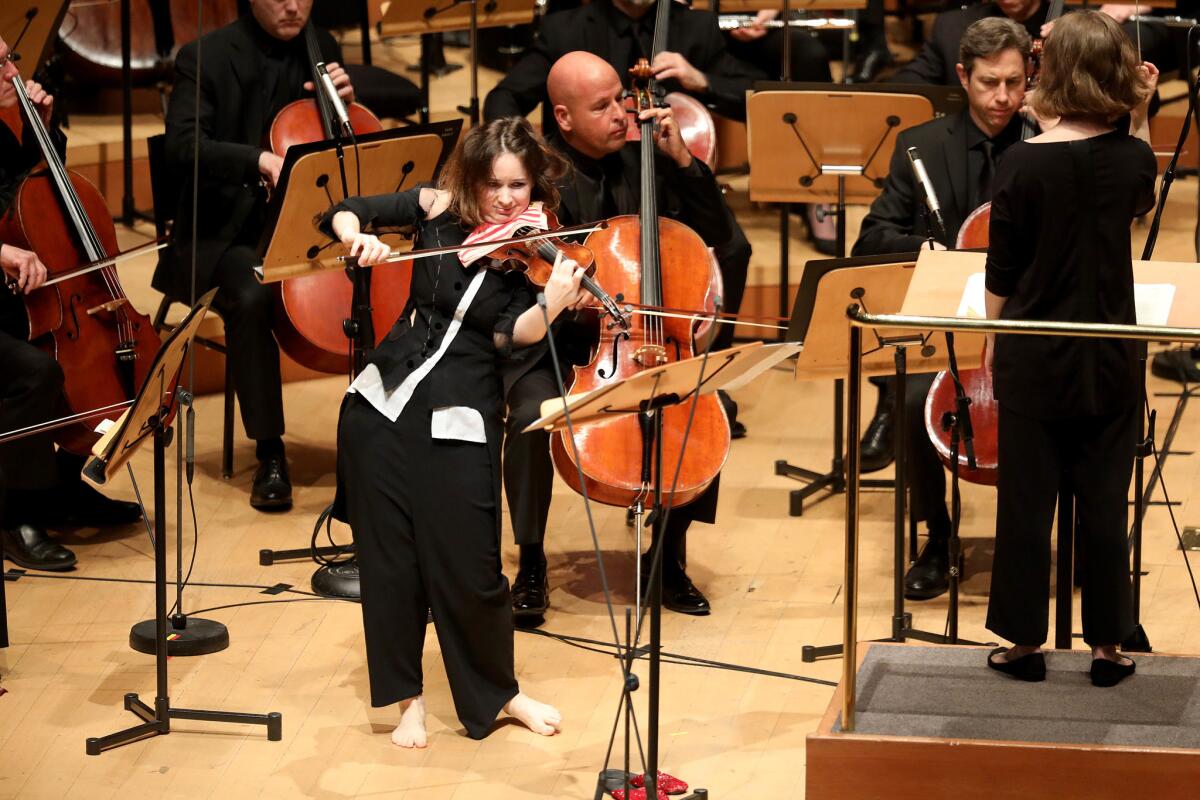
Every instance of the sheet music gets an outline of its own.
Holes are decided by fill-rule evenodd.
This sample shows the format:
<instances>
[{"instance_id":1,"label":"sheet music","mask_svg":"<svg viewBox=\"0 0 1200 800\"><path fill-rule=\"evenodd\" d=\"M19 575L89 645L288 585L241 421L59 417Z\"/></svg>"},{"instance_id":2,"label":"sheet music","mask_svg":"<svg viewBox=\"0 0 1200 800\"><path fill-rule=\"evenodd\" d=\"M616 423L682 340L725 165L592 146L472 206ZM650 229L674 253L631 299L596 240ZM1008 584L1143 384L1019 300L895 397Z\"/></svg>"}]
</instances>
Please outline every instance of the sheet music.
<instances>
[{"instance_id":1,"label":"sheet music","mask_svg":"<svg viewBox=\"0 0 1200 800\"><path fill-rule=\"evenodd\" d=\"M1172 284L1135 284L1135 303L1137 324L1163 326L1167 324L1177 287ZM961 318L976 319L985 319L985 273L979 272L970 275L965 286L956 315Z\"/></svg>"}]
</instances>

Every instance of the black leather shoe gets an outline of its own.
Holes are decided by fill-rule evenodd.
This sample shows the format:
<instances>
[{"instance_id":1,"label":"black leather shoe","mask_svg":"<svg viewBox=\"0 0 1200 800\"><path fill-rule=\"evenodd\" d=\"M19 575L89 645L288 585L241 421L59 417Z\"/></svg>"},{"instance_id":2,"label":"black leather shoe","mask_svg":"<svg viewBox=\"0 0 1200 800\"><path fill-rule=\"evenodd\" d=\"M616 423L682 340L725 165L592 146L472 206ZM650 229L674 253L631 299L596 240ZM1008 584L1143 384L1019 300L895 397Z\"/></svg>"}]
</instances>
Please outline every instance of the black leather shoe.
<instances>
[{"instance_id":1,"label":"black leather shoe","mask_svg":"<svg viewBox=\"0 0 1200 800\"><path fill-rule=\"evenodd\" d=\"M24 524L13 528L3 529L0 533L3 537L4 556L19 566L27 569L53 571L62 571L71 569L77 562L75 554L70 550L54 542L42 528L32 525Z\"/></svg>"},{"instance_id":2,"label":"black leather shoe","mask_svg":"<svg viewBox=\"0 0 1200 800\"><path fill-rule=\"evenodd\" d=\"M511 598L512 607L514 618L521 620L539 618L544 616L549 607L548 590L548 582L545 563L539 566L520 569L513 584Z\"/></svg>"},{"instance_id":3,"label":"black leather shoe","mask_svg":"<svg viewBox=\"0 0 1200 800\"><path fill-rule=\"evenodd\" d=\"M885 47L878 47L872 49L863 55L857 62L853 70L847 79L847 83L870 83L875 81L883 69L892 63L893 58L889 50Z\"/></svg>"},{"instance_id":4,"label":"black leather shoe","mask_svg":"<svg viewBox=\"0 0 1200 800\"><path fill-rule=\"evenodd\" d=\"M254 478L250 504L253 508L260 510L289 510L292 505L292 488L289 477L286 459L283 455L272 455L261 461Z\"/></svg>"},{"instance_id":5,"label":"black leather shoe","mask_svg":"<svg viewBox=\"0 0 1200 800\"><path fill-rule=\"evenodd\" d=\"M66 520L68 524L85 527L113 527L136 523L142 519L141 507L136 503L116 500L107 497L88 484L81 482L75 489L66 512Z\"/></svg>"},{"instance_id":6,"label":"black leather shoe","mask_svg":"<svg viewBox=\"0 0 1200 800\"><path fill-rule=\"evenodd\" d=\"M1189 348L1181 350L1170 350L1155 354L1151 360L1151 373L1155 376L1163 379L1181 382L1195 383L1200 382L1200 363L1195 350Z\"/></svg>"},{"instance_id":7,"label":"black leather shoe","mask_svg":"<svg viewBox=\"0 0 1200 800\"><path fill-rule=\"evenodd\" d=\"M926 600L934 598L946 592L949 587L949 546L947 541L930 540L925 545L918 557L905 575L905 597L910 600Z\"/></svg>"},{"instance_id":8,"label":"black leather shoe","mask_svg":"<svg viewBox=\"0 0 1200 800\"><path fill-rule=\"evenodd\" d=\"M664 575L662 596L664 607L675 612L689 615L702 616L710 614L711 607L706 597L691 581L684 571L680 571Z\"/></svg>"},{"instance_id":9,"label":"black leather shoe","mask_svg":"<svg viewBox=\"0 0 1200 800\"><path fill-rule=\"evenodd\" d=\"M867 473L882 470L894 461L894 420L892 403L888 392L881 392L874 416L868 425L861 440L860 457L860 472Z\"/></svg>"},{"instance_id":10,"label":"black leather shoe","mask_svg":"<svg viewBox=\"0 0 1200 800\"><path fill-rule=\"evenodd\" d=\"M1125 678L1134 674L1137 665L1131 658L1129 664L1122 664L1101 658L1102 659L1093 659L1090 670L1091 681L1094 686L1106 688L1115 686Z\"/></svg>"},{"instance_id":11,"label":"black leather shoe","mask_svg":"<svg viewBox=\"0 0 1200 800\"><path fill-rule=\"evenodd\" d=\"M1045 680L1046 674L1046 668L1044 654L1040 651L1027 654L1019 658L1010 660L1002 658L998 659L995 656L1007 653L1010 648L998 647L990 652L988 659L988 667L1020 680L1028 682L1040 682Z\"/></svg>"}]
</instances>

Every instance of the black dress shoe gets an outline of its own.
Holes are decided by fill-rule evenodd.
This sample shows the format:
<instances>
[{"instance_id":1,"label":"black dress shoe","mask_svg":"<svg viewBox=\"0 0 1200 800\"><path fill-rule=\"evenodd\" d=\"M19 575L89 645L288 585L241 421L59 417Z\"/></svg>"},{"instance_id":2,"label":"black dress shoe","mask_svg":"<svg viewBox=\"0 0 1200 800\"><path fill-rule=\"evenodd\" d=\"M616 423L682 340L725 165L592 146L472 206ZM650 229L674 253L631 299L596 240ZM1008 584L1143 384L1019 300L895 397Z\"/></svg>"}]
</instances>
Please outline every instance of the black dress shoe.
<instances>
[{"instance_id":1,"label":"black dress shoe","mask_svg":"<svg viewBox=\"0 0 1200 800\"><path fill-rule=\"evenodd\" d=\"M116 500L107 497L88 484L81 481L72 492L72 496L66 511L66 520L68 524L84 527L113 527L136 523L142 519L141 507L136 503Z\"/></svg>"},{"instance_id":2,"label":"black dress shoe","mask_svg":"<svg viewBox=\"0 0 1200 800\"><path fill-rule=\"evenodd\" d=\"M847 83L870 83L875 81L883 69L892 63L893 58L889 50L885 47L876 47L865 53L857 62L854 69L847 78Z\"/></svg>"},{"instance_id":3,"label":"black dress shoe","mask_svg":"<svg viewBox=\"0 0 1200 800\"><path fill-rule=\"evenodd\" d=\"M664 608L683 614L701 616L710 614L711 607L706 597L692 582L683 570L673 571L669 574L664 574L662 600Z\"/></svg>"},{"instance_id":4,"label":"black dress shoe","mask_svg":"<svg viewBox=\"0 0 1200 800\"><path fill-rule=\"evenodd\" d=\"M946 592L949 587L949 541L932 539L927 542L916 560L905 575L905 597L910 600L926 600L934 598Z\"/></svg>"},{"instance_id":5,"label":"black dress shoe","mask_svg":"<svg viewBox=\"0 0 1200 800\"><path fill-rule=\"evenodd\" d=\"M292 507L292 488L289 477L286 459L283 455L272 455L261 461L254 478L250 504L253 508L260 510L286 510Z\"/></svg>"},{"instance_id":6,"label":"black dress shoe","mask_svg":"<svg viewBox=\"0 0 1200 800\"><path fill-rule=\"evenodd\" d=\"M874 416L868 425L861 440L860 455L860 472L867 473L882 470L892 463L894 456L894 424L893 407L887 392L881 392Z\"/></svg>"},{"instance_id":7,"label":"black dress shoe","mask_svg":"<svg viewBox=\"0 0 1200 800\"><path fill-rule=\"evenodd\" d=\"M545 563L538 566L520 569L513 584L511 598L512 607L514 618L521 620L543 617L549 608L548 583Z\"/></svg>"},{"instance_id":8,"label":"black dress shoe","mask_svg":"<svg viewBox=\"0 0 1200 800\"><path fill-rule=\"evenodd\" d=\"M62 571L71 569L77 562L75 554L70 550L54 542L42 528L32 525L25 524L2 530L4 556L19 566L27 569L53 571Z\"/></svg>"},{"instance_id":9,"label":"black dress shoe","mask_svg":"<svg viewBox=\"0 0 1200 800\"><path fill-rule=\"evenodd\" d=\"M1180 350L1170 350L1155 354L1151 360L1151 373L1155 376L1163 379L1181 382L1195 383L1200 382L1200 365L1197 358L1197 352L1190 348Z\"/></svg>"},{"instance_id":10,"label":"black dress shoe","mask_svg":"<svg viewBox=\"0 0 1200 800\"><path fill-rule=\"evenodd\" d=\"M1102 659L1093 659L1090 670L1091 681L1094 686L1106 688L1115 686L1125 678L1135 673L1136 663L1131 658L1129 664L1122 664L1101 658Z\"/></svg>"},{"instance_id":11,"label":"black dress shoe","mask_svg":"<svg viewBox=\"0 0 1200 800\"><path fill-rule=\"evenodd\" d=\"M1044 654L1040 651L1027 654L1019 658L1010 660L993 658L999 654L1006 654L1009 648L999 647L990 652L987 663L989 667L1019 680L1030 682L1037 682L1044 681L1046 676L1046 668Z\"/></svg>"}]
</instances>

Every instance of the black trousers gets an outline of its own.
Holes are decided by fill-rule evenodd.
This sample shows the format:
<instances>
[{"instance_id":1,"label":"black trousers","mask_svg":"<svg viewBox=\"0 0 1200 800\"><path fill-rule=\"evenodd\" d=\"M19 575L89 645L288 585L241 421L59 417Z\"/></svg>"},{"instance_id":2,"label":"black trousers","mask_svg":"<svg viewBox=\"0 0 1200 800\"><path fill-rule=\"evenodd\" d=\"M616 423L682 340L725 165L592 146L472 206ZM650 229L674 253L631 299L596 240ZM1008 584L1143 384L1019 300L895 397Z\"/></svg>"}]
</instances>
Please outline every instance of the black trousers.
<instances>
[{"instance_id":1,"label":"black trousers","mask_svg":"<svg viewBox=\"0 0 1200 800\"><path fill-rule=\"evenodd\" d=\"M919 522L926 522L931 541L946 541L949 536L950 519L946 501L946 481L945 468L927 432L924 419L924 406L936 373L917 373L905 375L905 431L895 433L905 437L907 470L906 478L910 504L910 519ZM885 410L890 411L895 384L894 376L876 376L868 379L881 390L881 402L887 405Z\"/></svg>"},{"instance_id":2,"label":"black trousers","mask_svg":"<svg viewBox=\"0 0 1200 800\"><path fill-rule=\"evenodd\" d=\"M508 583L501 570L496 481L488 445L431 439L430 409L420 388L394 424L358 395L349 395L343 405L338 434L338 474L359 555L362 607L372 705L385 706L423 693L422 657L427 611L431 609L458 717L472 738L485 738L503 706L519 692L513 665L513 626Z\"/></svg>"},{"instance_id":3,"label":"black trousers","mask_svg":"<svg viewBox=\"0 0 1200 800\"><path fill-rule=\"evenodd\" d=\"M1082 616L1084 640L1091 646L1116 645L1132 632L1134 624L1127 544L1127 499L1135 452L1138 407L1113 415L1045 421L1026 417L1000 404L998 424L998 485L996 538L987 628L1017 645L1040 646L1047 638L1051 556L1050 538L1059 486L1063 479L1074 496L1082 576Z\"/></svg>"},{"instance_id":4,"label":"black trousers","mask_svg":"<svg viewBox=\"0 0 1200 800\"><path fill-rule=\"evenodd\" d=\"M543 401L559 396L552 364L548 353L540 362L517 380L509 390L503 457L503 478L516 545L543 544L553 487L554 470L549 451L549 434L545 432L522 433L523 429L540 417L540 408ZM673 509L667 520L666 543L682 562L684 554L686 532L692 521L714 522L719 486L719 476L705 492L690 504Z\"/></svg>"},{"instance_id":5,"label":"black trousers","mask_svg":"<svg viewBox=\"0 0 1200 800\"><path fill-rule=\"evenodd\" d=\"M259 261L253 248L245 245L234 245L227 250L215 267L213 283L219 290L212 304L224 322L227 345L243 422L248 437L257 440L278 438L284 434L284 422L279 349L272 330L274 315L274 289L258 282L250 268Z\"/></svg>"},{"instance_id":6,"label":"black trousers","mask_svg":"<svg viewBox=\"0 0 1200 800\"><path fill-rule=\"evenodd\" d=\"M726 207L725 212L730 218L730 222L733 233L730 239L720 246L714 248L715 255L721 270L724 295L721 299L722 306L721 310L726 313L737 313L740 308L748 276L748 269L752 254L751 246L744 232L733 216L732 212ZM712 344L713 351L732 347L735 326L731 324L720 324Z\"/></svg>"},{"instance_id":7,"label":"black trousers","mask_svg":"<svg viewBox=\"0 0 1200 800\"><path fill-rule=\"evenodd\" d=\"M822 41L810 32L802 29L795 29L790 46L790 80L805 82L831 82L830 55ZM735 57L755 66L772 79L779 79L782 74L783 29L772 29L759 39L749 42L742 42L730 35L725 36L726 49Z\"/></svg>"}]
</instances>

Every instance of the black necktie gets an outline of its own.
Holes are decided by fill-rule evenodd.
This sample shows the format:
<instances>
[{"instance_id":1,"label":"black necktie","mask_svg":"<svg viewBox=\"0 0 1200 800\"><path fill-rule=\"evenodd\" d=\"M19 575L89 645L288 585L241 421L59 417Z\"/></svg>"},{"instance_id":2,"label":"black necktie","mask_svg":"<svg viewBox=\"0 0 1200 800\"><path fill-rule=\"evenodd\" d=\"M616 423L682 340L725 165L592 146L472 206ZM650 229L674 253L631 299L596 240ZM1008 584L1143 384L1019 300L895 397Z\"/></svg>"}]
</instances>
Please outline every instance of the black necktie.
<instances>
[{"instance_id":1,"label":"black necktie","mask_svg":"<svg viewBox=\"0 0 1200 800\"><path fill-rule=\"evenodd\" d=\"M989 139L982 142L980 148L983 159L982 167L980 171L977 187L976 207L984 202L991 201L991 192L990 185L994 170L994 142Z\"/></svg>"}]
</instances>

